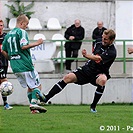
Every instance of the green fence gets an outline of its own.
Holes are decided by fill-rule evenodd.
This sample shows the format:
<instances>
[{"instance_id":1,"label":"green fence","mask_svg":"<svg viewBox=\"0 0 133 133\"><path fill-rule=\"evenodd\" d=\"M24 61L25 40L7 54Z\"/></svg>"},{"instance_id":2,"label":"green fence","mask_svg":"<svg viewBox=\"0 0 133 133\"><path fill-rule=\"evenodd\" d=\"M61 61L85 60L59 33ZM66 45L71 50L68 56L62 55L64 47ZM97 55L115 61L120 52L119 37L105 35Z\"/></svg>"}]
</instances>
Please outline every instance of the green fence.
<instances>
[{"instance_id":1,"label":"green fence","mask_svg":"<svg viewBox=\"0 0 133 133\"><path fill-rule=\"evenodd\" d=\"M127 42L131 42L132 44L133 40L115 40L116 45L118 41L119 42L120 42L122 47L123 51L122 50L123 56L121 57L117 57L115 61L118 62L116 61L123 62L123 74L126 74L126 63L129 61L133 61L133 58L131 57L126 57L126 46ZM61 59L59 60L61 60L60 65L60 70L61 74L63 72L64 62L63 64L63 59L67 59L71 60L75 59L77 62L80 61L85 61L88 59L84 58L63 58L63 49L64 45L63 47L63 42L70 42L67 40L54 40L54 42L59 41L61 41L60 52L61 50L61 57L59 58L53 58L53 60ZM82 40L82 42L93 42L93 40ZM53 40L48 40L51 41L53 42Z\"/></svg>"},{"instance_id":2,"label":"green fence","mask_svg":"<svg viewBox=\"0 0 133 133\"><path fill-rule=\"evenodd\" d=\"M122 42L123 50L123 57L119 58L121 57L117 57L115 61L119 61L123 62L123 74L126 74L126 62L131 61L133 61L133 58L131 57L126 57L126 46L127 42L131 42L132 44L133 40L116 40L116 44L118 42ZM132 47L133 47L133 46L132 45Z\"/></svg>"},{"instance_id":3,"label":"green fence","mask_svg":"<svg viewBox=\"0 0 133 133\"><path fill-rule=\"evenodd\" d=\"M115 43L118 45L120 44L117 44L119 42L120 43L122 47L122 52L121 50L122 54L122 57L117 57L115 61L116 62L122 62L123 64L123 74L126 74L126 70L127 62L132 61L133 61L133 57L126 57L127 48L126 50L127 41L128 43L132 43L130 44L132 45L133 41L133 40L115 40ZM77 62L82 61L87 61L87 60L86 58L63 58L63 52L64 48L63 43L66 42L71 42L67 40L46 40L44 41L47 42L54 42L58 41L58 42L60 41L61 43L60 49L61 53L61 57L59 58L57 58L53 57L52 60L56 60L60 59L61 60L60 65L60 72L63 73L64 68L64 64L63 60L65 59L66 61L66 59L73 60L73 59ZM91 45L94 40L82 40L83 43L91 43ZM133 46L131 46L132 47L133 47Z\"/></svg>"}]
</instances>

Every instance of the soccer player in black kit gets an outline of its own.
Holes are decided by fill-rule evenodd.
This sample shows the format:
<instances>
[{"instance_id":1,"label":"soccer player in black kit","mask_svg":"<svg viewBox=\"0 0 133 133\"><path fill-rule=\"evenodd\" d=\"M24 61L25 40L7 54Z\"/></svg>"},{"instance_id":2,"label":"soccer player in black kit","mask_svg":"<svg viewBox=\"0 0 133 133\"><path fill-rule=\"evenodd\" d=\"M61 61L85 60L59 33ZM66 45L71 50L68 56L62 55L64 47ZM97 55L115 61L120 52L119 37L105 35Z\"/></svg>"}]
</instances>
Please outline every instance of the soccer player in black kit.
<instances>
[{"instance_id":1,"label":"soccer player in black kit","mask_svg":"<svg viewBox=\"0 0 133 133\"><path fill-rule=\"evenodd\" d=\"M95 93L93 101L90 107L90 111L94 113L97 112L96 107L96 106L102 95L104 91L106 82L110 78L109 71L110 67L114 61L116 57L116 51L115 47L113 43L115 39L116 33L111 29L104 31L102 37L102 42L99 42L95 44L93 53L91 54L87 54L87 52L84 48L82 51L82 56L88 59L89 59L85 64L84 66L78 68L72 72L64 76L64 78L53 86L53 87L49 92L48 94L43 97L40 97L40 100L45 102L45 103L56 94L63 90L65 86L69 83L75 83L81 85L83 85L89 83L97 87Z\"/></svg>"},{"instance_id":2,"label":"soccer player in black kit","mask_svg":"<svg viewBox=\"0 0 133 133\"><path fill-rule=\"evenodd\" d=\"M3 33L4 24L2 20L0 20L0 84L5 81L7 81L7 76L6 78L8 66L8 60L2 55L1 51L2 47L2 43L4 39L4 38L6 35L6 33ZM10 106L7 102L7 96L2 96L2 97L4 104L4 109L9 110L13 108L13 107Z\"/></svg>"}]
</instances>

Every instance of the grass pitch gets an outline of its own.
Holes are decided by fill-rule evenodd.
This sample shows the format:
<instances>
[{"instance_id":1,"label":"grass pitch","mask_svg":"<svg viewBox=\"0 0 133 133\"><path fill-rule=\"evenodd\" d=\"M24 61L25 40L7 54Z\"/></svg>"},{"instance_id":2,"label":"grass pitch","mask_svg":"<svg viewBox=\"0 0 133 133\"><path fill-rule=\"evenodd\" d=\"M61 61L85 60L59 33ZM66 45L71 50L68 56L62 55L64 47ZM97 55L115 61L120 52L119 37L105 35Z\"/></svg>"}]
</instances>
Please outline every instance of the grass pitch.
<instances>
[{"instance_id":1,"label":"grass pitch","mask_svg":"<svg viewBox=\"0 0 133 133\"><path fill-rule=\"evenodd\" d=\"M14 106L13 110L3 110L3 106L0 106L0 133L102 133L115 132L124 133L133 132L133 106L131 105L98 105L97 108L98 112L94 114L95 113L90 113L89 106L87 105L46 105L46 108L49 110L45 113L37 114L30 114L29 107L27 106Z\"/></svg>"}]
</instances>

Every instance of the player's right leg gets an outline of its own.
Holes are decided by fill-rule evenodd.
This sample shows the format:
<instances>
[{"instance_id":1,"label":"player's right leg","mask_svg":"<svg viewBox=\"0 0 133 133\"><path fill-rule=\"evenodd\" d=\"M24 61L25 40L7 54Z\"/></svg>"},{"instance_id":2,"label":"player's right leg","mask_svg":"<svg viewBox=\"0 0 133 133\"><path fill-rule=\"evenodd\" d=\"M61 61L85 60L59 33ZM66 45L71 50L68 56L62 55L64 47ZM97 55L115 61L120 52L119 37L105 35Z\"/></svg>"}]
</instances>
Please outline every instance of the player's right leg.
<instances>
[{"instance_id":1,"label":"player's right leg","mask_svg":"<svg viewBox=\"0 0 133 133\"><path fill-rule=\"evenodd\" d=\"M37 110L41 113L45 113L47 110L47 109L41 106L37 105L37 103L38 99L37 94L40 94L41 93L39 88L36 88L32 89L32 97L30 105L30 109L32 113L33 110Z\"/></svg>"},{"instance_id":2,"label":"player's right leg","mask_svg":"<svg viewBox=\"0 0 133 133\"><path fill-rule=\"evenodd\" d=\"M63 79L64 80L61 80L52 87L52 88L46 96L45 94L43 99L40 99L42 98L38 95L40 98L38 99L43 100L41 101L46 103L50 98L51 98L55 95L62 91L68 83L73 83L77 81L77 78L75 74L74 73L70 73L66 75L65 75Z\"/></svg>"},{"instance_id":3,"label":"player's right leg","mask_svg":"<svg viewBox=\"0 0 133 133\"><path fill-rule=\"evenodd\" d=\"M35 91L28 88L28 90L27 95L29 100L30 106L29 105L30 109L30 110L32 114L39 113L44 113L48 110L46 109L45 108L38 105L37 104L38 98L36 96L36 89Z\"/></svg>"}]
</instances>

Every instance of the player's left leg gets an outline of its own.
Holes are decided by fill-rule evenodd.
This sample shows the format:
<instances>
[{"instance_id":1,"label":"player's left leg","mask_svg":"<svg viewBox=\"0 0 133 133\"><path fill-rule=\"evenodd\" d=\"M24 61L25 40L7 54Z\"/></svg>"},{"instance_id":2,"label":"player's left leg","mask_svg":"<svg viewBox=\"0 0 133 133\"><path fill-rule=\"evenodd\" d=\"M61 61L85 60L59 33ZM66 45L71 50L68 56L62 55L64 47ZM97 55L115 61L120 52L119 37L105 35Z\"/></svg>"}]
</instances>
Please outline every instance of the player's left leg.
<instances>
[{"instance_id":1,"label":"player's left leg","mask_svg":"<svg viewBox=\"0 0 133 133\"><path fill-rule=\"evenodd\" d=\"M105 83L106 85L107 78L105 74L99 74L97 77L95 83L96 81L97 88L95 92L94 98L92 103L91 106L91 112L96 113L94 112L98 112L96 110L96 106L100 99L103 94L105 87Z\"/></svg>"},{"instance_id":2,"label":"player's left leg","mask_svg":"<svg viewBox=\"0 0 133 133\"><path fill-rule=\"evenodd\" d=\"M100 86L98 85L96 90L95 93L93 101L90 108L91 108L91 112L95 113L96 111L97 113L96 106L100 99L103 94L105 87L106 86Z\"/></svg>"},{"instance_id":3,"label":"player's left leg","mask_svg":"<svg viewBox=\"0 0 133 133\"><path fill-rule=\"evenodd\" d=\"M99 74L96 79L96 84L101 86L105 86L107 80L107 76L104 74Z\"/></svg>"}]
</instances>

